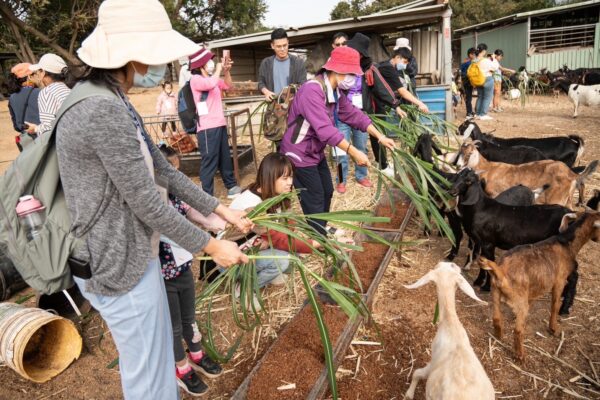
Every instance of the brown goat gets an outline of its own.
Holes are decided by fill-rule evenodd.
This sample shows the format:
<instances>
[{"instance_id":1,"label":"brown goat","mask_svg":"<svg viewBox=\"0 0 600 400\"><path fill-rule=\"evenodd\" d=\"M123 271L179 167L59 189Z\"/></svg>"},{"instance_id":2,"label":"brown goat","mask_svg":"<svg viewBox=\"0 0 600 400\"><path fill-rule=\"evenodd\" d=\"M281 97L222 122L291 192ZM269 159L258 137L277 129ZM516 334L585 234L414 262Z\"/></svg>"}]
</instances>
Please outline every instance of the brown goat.
<instances>
[{"instance_id":1,"label":"brown goat","mask_svg":"<svg viewBox=\"0 0 600 400\"><path fill-rule=\"evenodd\" d=\"M503 320L500 308L501 299L505 299L516 317L514 332L514 349L517 359L524 361L524 331L526 320L531 302L550 291L552 295L549 331L553 334L559 333L558 316L563 290L567 282L567 278L577 267L576 257L581 248L591 239L597 243L600 239L600 213L596 212L577 213L572 213L564 215L558 234L536 244L519 246L505 253L497 263L483 258L479 259L483 269L489 270L492 275L493 323L495 336L501 340L503 328ZM575 222L568 224L574 218Z\"/></svg>"},{"instance_id":2,"label":"brown goat","mask_svg":"<svg viewBox=\"0 0 600 400\"><path fill-rule=\"evenodd\" d=\"M485 190L487 194L493 198L509 188L520 184L534 190L549 185L548 189L544 191L544 194L536 199L536 204L556 204L572 208L573 193L576 187L580 189L580 197L583 197L583 185L586 178L596 169L597 161L591 162L580 175L574 172L563 162L550 160L537 161L516 165L489 161L482 156L474 143L464 143L461 148L461 156L463 164L477 171L478 175L486 182Z\"/></svg>"}]
</instances>

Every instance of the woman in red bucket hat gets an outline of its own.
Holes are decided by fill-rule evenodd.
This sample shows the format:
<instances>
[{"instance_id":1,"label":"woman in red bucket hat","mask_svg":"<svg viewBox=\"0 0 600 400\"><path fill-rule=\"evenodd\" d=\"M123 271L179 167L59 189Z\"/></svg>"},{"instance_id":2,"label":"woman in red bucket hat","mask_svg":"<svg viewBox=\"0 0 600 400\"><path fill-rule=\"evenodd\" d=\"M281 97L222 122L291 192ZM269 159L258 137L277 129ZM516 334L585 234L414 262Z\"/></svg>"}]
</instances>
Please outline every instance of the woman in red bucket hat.
<instances>
[{"instance_id":1,"label":"woman in red bucket hat","mask_svg":"<svg viewBox=\"0 0 600 400\"><path fill-rule=\"evenodd\" d=\"M331 175L327 165L324 150L327 145L339 148L353 158L359 166L370 166L367 156L344 139L344 135L336 127L336 122L341 121L354 128L367 132L386 147L393 148L394 142L378 131L372 123L369 117L351 103L343 92L354 85L356 77L363 74L360 65L360 56L357 51L348 47L338 47L333 50L329 59L314 79L306 82L301 86L293 101L288 114L288 128L282 139L280 151L290 159L295 168L294 177L294 186L301 190L299 195L302 209L305 214L328 212L334 190ZM326 221L314 220L310 223L321 232L325 233Z\"/></svg>"}]
</instances>

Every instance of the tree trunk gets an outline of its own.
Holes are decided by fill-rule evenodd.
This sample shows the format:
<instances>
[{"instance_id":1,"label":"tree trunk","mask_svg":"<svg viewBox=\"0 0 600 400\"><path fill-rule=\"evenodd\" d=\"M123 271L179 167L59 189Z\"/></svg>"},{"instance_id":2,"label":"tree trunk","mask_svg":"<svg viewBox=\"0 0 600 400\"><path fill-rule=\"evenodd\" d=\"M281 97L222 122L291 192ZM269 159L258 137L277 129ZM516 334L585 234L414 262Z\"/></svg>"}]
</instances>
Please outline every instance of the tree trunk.
<instances>
[{"instance_id":1,"label":"tree trunk","mask_svg":"<svg viewBox=\"0 0 600 400\"><path fill-rule=\"evenodd\" d=\"M49 39L47 35L28 25L16 17L11 7L4 1L0 1L0 15L10 24L14 24L20 35L21 35L23 31L27 32L34 36L43 43L49 47L60 56L70 63L73 64L80 64L79 60L63 48Z\"/></svg>"},{"instance_id":2,"label":"tree trunk","mask_svg":"<svg viewBox=\"0 0 600 400\"><path fill-rule=\"evenodd\" d=\"M0 7L0 17L6 21L8 26L12 32L19 49L15 51L20 61L32 63L35 62L35 56L27 40L21 33L17 25L14 23L6 16L2 7Z\"/></svg>"},{"instance_id":3,"label":"tree trunk","mask_svg":"<svg viewBox=\"0 0 600 400\"><path fill-rule=\"evenodd\" d=\"M8 22L8 26L10 27L12 31L19 49L16 53L19 60L23 62L34 63L36 60L35 54L34 54L28 41L21 33L17 26L13 22Z\"/></svg>"}]
</instances>

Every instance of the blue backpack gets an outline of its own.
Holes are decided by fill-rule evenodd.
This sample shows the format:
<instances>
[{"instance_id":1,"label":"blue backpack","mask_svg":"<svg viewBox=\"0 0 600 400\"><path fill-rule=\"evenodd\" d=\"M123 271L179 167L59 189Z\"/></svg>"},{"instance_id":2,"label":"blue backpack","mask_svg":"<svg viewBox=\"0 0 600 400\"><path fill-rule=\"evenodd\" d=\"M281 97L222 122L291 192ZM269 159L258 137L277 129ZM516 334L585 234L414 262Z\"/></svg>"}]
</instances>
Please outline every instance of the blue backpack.
<instances>
[{"instance_id":1,"label":"blue backpack","mask_svg":"<svg viewBox=\"0 0 600 400\"><path fill-rule=\"evenodd\" d=\"M178 97L178 113L181 124L186 133L191 134L195 134L197 131L197 127L199 122L199 118L191 87L189 81L179 90ZM200 101L205 102L208 96L208 91L202 92Z\"/></svg>"}]
</instances>

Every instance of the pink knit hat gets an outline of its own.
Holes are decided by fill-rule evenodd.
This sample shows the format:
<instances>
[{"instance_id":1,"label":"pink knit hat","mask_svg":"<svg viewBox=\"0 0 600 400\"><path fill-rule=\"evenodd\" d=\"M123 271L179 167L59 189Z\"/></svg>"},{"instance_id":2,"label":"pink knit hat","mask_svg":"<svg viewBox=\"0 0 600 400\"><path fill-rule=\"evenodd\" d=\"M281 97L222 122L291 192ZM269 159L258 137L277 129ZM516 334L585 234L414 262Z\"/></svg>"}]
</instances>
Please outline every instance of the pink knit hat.
<instances>
[{"instance_id":1,"label":"pink knit hat","mask_svg":"<svg viewBox=\"0 0 600 400\"><path fill-rule=\"evenodd\" d=\"M206 48L202 46L198 51L189 57L189 69L192 70L203 67L207 62L216 56Z\"/></svg>"},{"instance_id":2,"label":"pink knit hat","mask_svg":"<svg viewBox=\"0 0 600 400\"><path fill-rule=\"evenodd\" d=\"M333 71L342 74L346 74L363 75L363 72L360 66L360 56L359 52L349 47L337 47L331 52L331 56L322 68L329 71Z\"/></svg>"}]
</instances>

